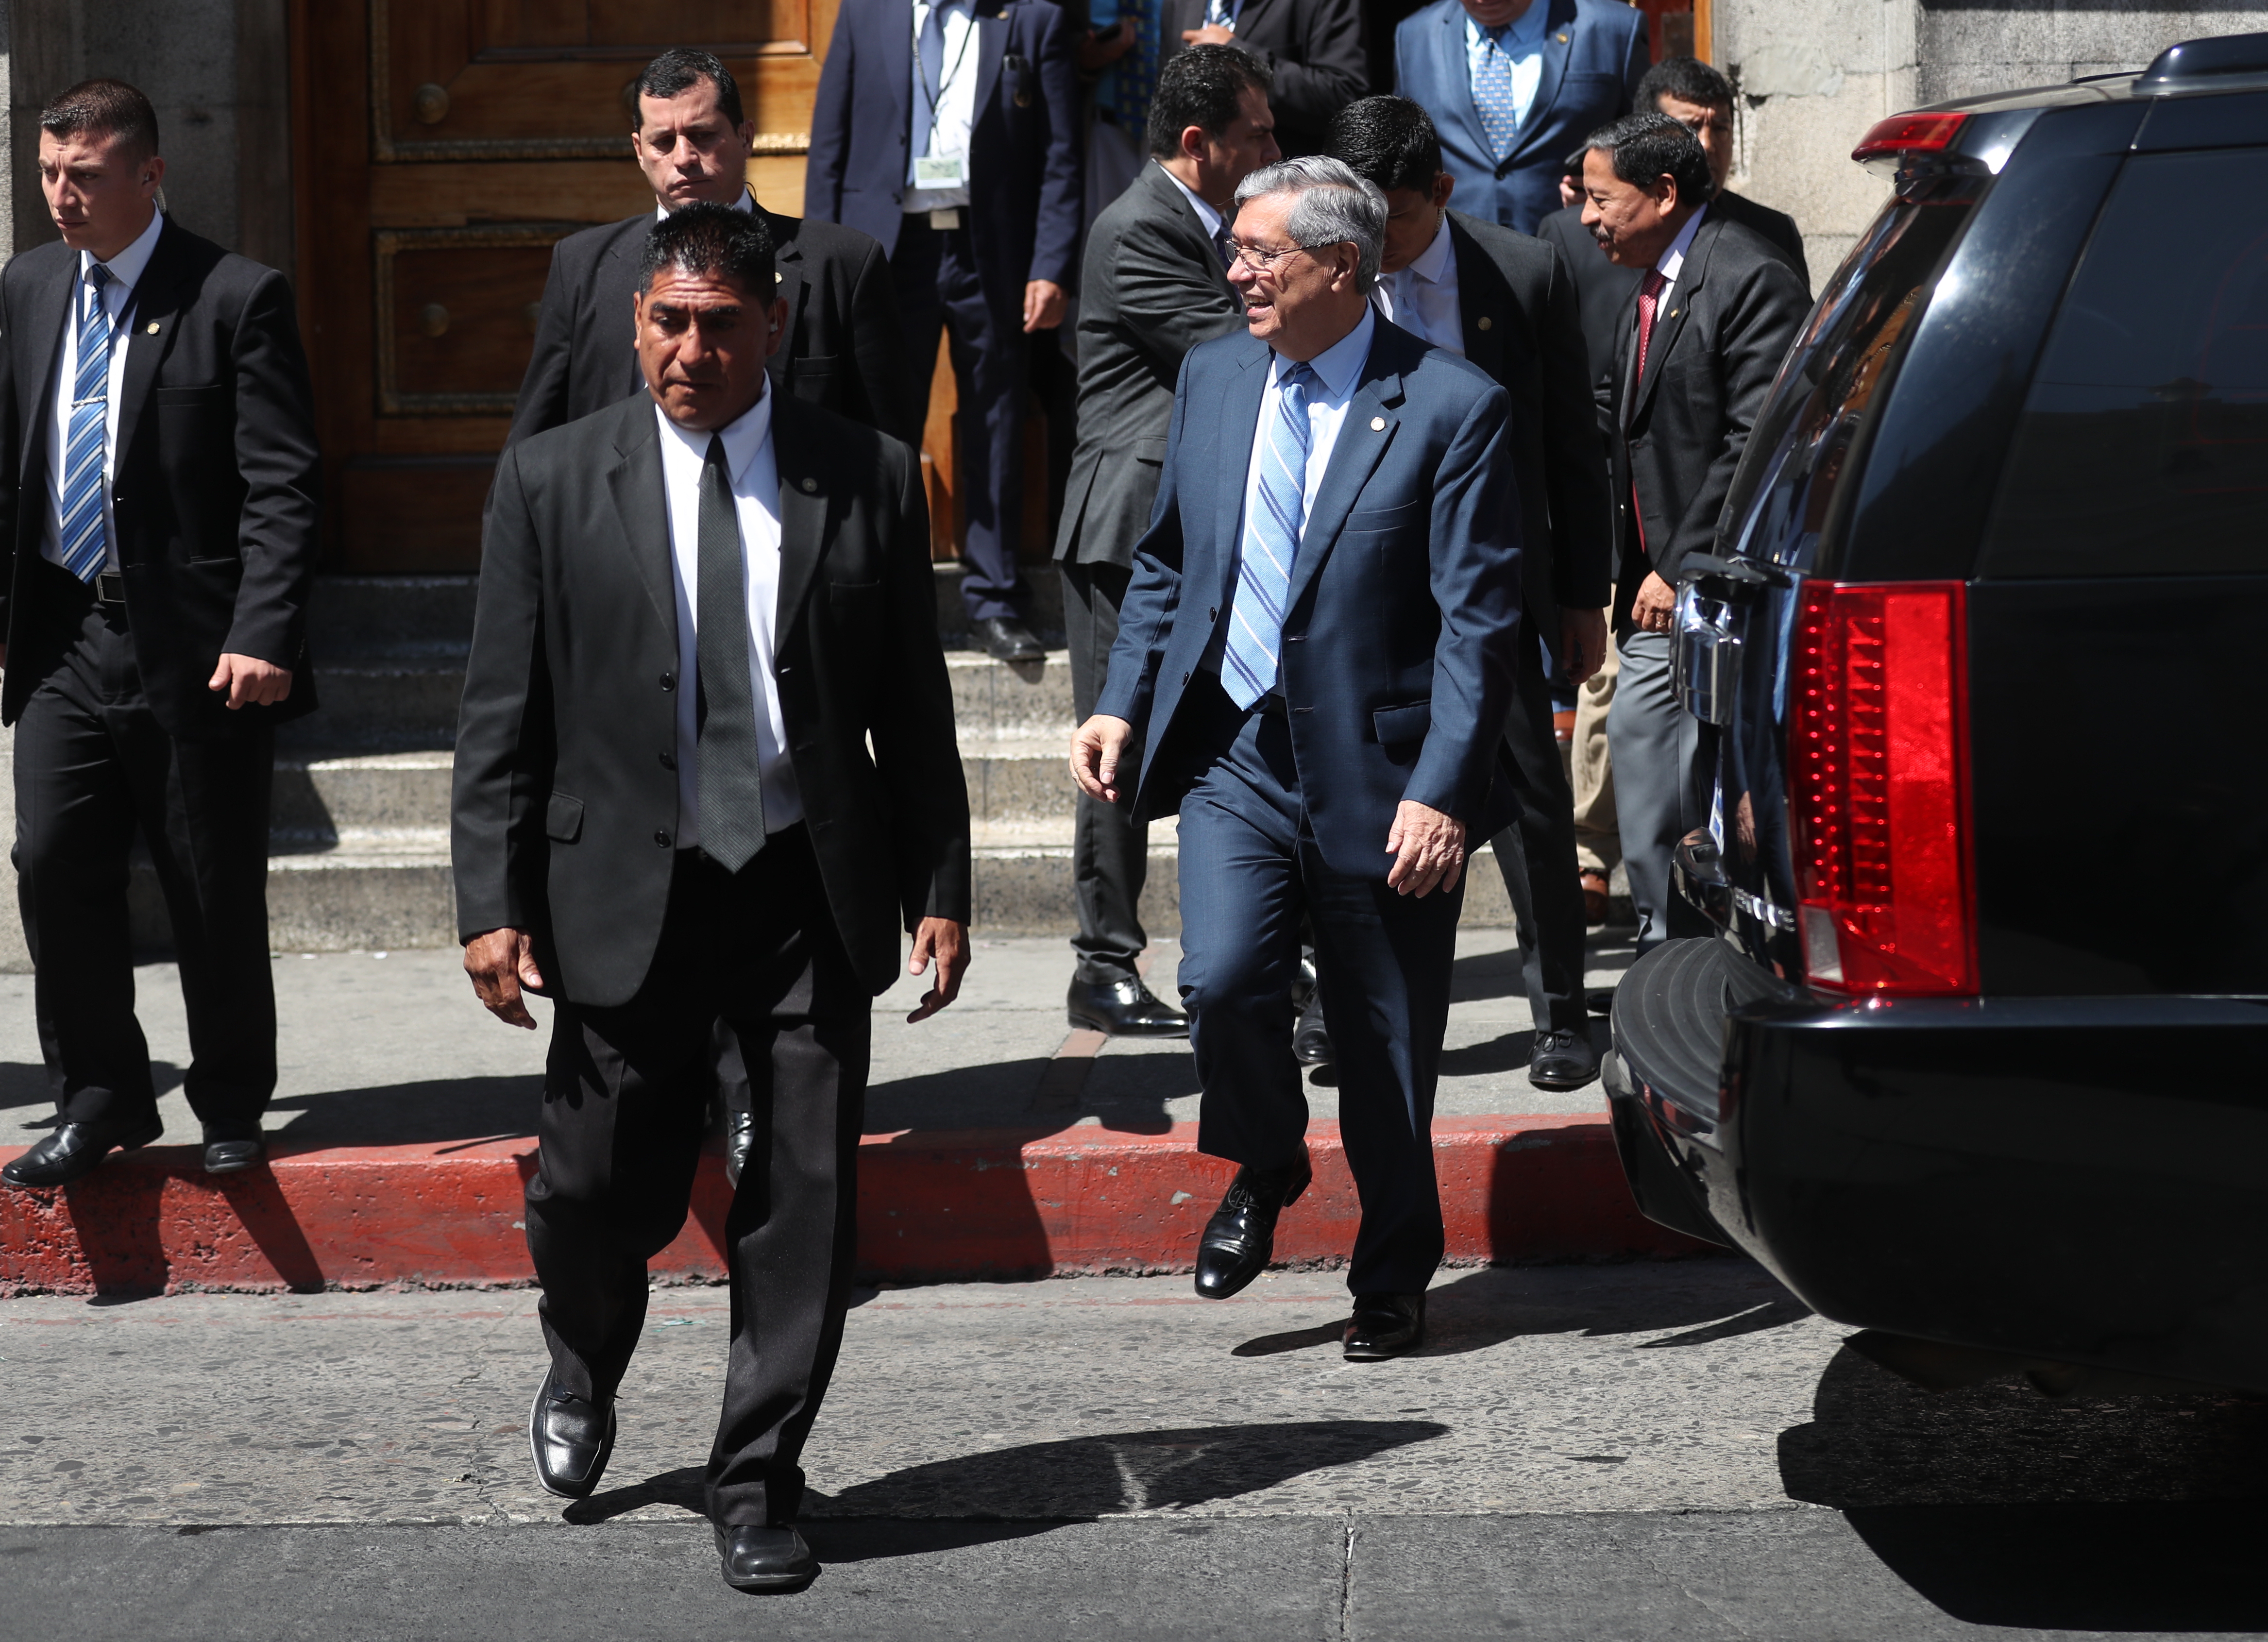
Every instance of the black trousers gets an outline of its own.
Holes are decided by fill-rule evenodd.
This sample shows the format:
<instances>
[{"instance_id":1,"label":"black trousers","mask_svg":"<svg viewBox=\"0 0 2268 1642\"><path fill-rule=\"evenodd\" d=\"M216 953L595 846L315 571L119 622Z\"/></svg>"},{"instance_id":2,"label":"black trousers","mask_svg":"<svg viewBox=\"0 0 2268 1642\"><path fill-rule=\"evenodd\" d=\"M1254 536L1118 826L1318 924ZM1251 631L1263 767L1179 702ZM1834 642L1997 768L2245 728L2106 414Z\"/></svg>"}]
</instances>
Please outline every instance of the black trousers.
<instances>
[{"instance_id":1,"label":"black trousers","mask_svg":"<svg viewBox=\"0 0 2268 1642\"><path fill-rule=\"evenodd\" d=\"M576 1395L611 1398L622 1379L644 1326L649 1260L674 1240L687 1216L713 1080L714 1025L721 1017L736 1035L749 1073L757 1140L726 1221L732 1319L725 1397L707 1473L710 1514L726 1527L792 1521L805 1485L799 1461L837 1358L856 1259L856 1161L871 1048L870 998L843 950L803 827L777 834L737 875L688 850L679 855L655 962L637 995L616 1008L556 1005L539 1128L540 1165L526 1190L527 1239L542 1294L540 1309L559 1386Z\"/></svg>"},{"instance_id":2,"label":"black trousers","mask_svg":"<svg viewBox=\"0 0 2268 1642\"><path fill-rule=\"evenodd\" d=\"M17 829L14 855L22 919L35 970L35 1008L44 1058L66 1121L113 1122L153 1113L156 1101L146 1039L136 1018L128 906L129 851L137 828L147 842L173 926L192 1053L184 1091L200 1121L213 1125L256 1125L276 1083L276 1020L265 891L274 737L262 726L219 741L179 741L163 731L147 703L123 611L106 610L78 579L43 562L31 569L43 619L11 663L43 670L16 727L14 772Z\"/></svg>"},{"instance_id":3,"label":"black trousers","mask_svg":"<svg viewBox=\"0 0 2268 1642\"><path fill-rule=\"evenodd\" d=\"M947 335L958 391L956 487L967 520L962 593L971 621L1015 615L1020 586L1018 563L1023 515L1023 423L1029 383L1025 337L1020 328L1021 289L1003 305L983 288L964 207L959 229L937 230L919 213L904 218L890 263L908 353L913 442L918 449L926 416L940 329Z\"/></svg>"},{"instance_id":4,"label":"black trousers","mask_svg":"<svg viewBox=\"0 0 2268 1642\"><path fill-rule=\"evenodd\" d=\"M1491 841L1515 916L1526 991L1536 1032L1588 1030L1583 992L1587 924L1579 875L1572 792L1556 745L1548 684L1538 644L1524 637L1506 740L1519 773L1522 815Z\"/></svg>"},{"instance_id":5,"label":"black trousers","mask_svg":"<svg viewBox=\"0 0 2268 1642\"><path fill-rule=\"evenodd\" d=\"M1146 880L1148 825L1132 818L1130 808L1099 800L1080 792L1076 800L1073 864L1079 926L1073 943L1079 981L1108 984L1135 977L1148 937L1138 915L1138 902ZM1130 581L1130 570L1108 563L1061 563L1075 722L1090 717L1108 675L1110 653L1117 634L1120 608Z\"/></svg>"},{"instance_id":6,"label":"black trousers","mask_svg":"<svg viewBox=\"0 0 2268 1642\"><path fill-rule=\"evenodd\" d=\"M1285 719L1279 714L1240 711L1215 685L1203 684L1210 724L1191 724L1187 739L1203 769L1179 806L1182 955L1178 973L1201 1086L1199 1151L1259 1168L1285 1167L1300 1159L1308 1114L1300 1071L1293 1057L1292 989L1299 968L1303 920L1312 920L1318 977L1337 1070L1341 1133L1362 1210L1347 1280L1354 1295L1423 1292L1440 1262L1445 1239L1431 1134L1463 886L1420 897L1398 895L1380 875L1351 877L1327 865L1312 836Z\"/></svg>"}]
</instances>

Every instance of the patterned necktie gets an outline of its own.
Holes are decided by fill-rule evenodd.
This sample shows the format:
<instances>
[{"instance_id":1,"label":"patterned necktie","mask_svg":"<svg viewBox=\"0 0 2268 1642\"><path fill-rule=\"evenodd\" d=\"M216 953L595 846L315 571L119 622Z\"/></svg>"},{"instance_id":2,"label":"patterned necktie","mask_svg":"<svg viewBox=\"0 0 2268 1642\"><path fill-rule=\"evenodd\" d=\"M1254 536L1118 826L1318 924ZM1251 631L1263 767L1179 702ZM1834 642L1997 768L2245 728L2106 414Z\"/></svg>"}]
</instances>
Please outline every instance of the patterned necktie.
<instances>
[{"instance_id":1,"label":"patterned necktie","mask_svg":"<svg viewBox=\"0 0 2268 1642\"><path fill-rule=\"evenodd\" d=\"M112 327L102 291L113 277L105 265L91 264L77 337L72 405L65 456L60 534L63 566L84 582L92 583L107 564L107 550L103 501Z\"/></svg>"},{"instance_id":2,"label":"patterned necktie","mask_svg":"<svg viewBox=\"0 0 2268 1642\"><path fill-rule=\"evenodd\" d=\"M935 103L945 94L941 81L944 70L943 0L932 0L925 15L918 40L919 68L914 100L911 151L915 158L928 157L931 138L937 121Z\"/></svg>"},{"instance_id":3,"label":"patterned necktie","mask_svg":"<svg viewBox=\"0 0 2268 1642\"><path fill-rule=\"evenodd\" d=\"M1631 380L1631 395L1634 402L1638 387L1644 383L1647 354L1660 294L1668 283L1659 268L1650 269L1642 283L1638 300L1638 334L1635 369ZM1645 530L1638 497L1633 467L1631 501L1631 517L1638 534L1640 551L1646 551Z\"/></svg>"},{"instance_id":4,"label":"patterned necktie","mask_svg":"<svg viewBox=\"0 0 2268 1642\"><path fill-rule=\"evenodd\" d=\"M1281 630L1288 606L1290 582L1304 519L1306 477L1310 437L1307 394L1317 379L1308 364L1300 362L1285 370L1278 385L1278 413L1267 431L1256 495L1247 512L1241 546L1239 574L1224 657L1223 686L1232 700L1241 709L1252 706L1277 683Z\"/></svg>"},{"instance_id":5,"label":"patterned necktie","mask_svg":"<svg viewBox=\"0 0 2268 1642\"><path fill-rule=\"evenodd\" d=\"M701 711L698 734L698 821L702 850L730 872L737 872L765 844L765 828L741 541L721 435L712 435L701 475L697 515L697 662Z\"/></svg>"},{"instance_id":6,"label":"patterned necktie","mask_svg":"<svg viewBox=\"0 0 2268 1642\"><path fill-rule=\"evenodd\" d=\"M1518 111L1513 92L1512 63L1501 46L1508 27L1484 31L1483 60L1474 72L1472 92L1485 137L1496 159L1503 160L1511 151L1518 129Z\"/></svg>"},{"instance_id":7,"label":"patterned necktie","mask_svg":"<svg viewBox=\"0 0 2268 1642\"><path fill-rule=\"evenodd\" d=\"M1205 21L1207 26L1227 27L1233 31L1236 8L1235 0L1208 0L1208 4Z\"/></svg>"}]
</instances>

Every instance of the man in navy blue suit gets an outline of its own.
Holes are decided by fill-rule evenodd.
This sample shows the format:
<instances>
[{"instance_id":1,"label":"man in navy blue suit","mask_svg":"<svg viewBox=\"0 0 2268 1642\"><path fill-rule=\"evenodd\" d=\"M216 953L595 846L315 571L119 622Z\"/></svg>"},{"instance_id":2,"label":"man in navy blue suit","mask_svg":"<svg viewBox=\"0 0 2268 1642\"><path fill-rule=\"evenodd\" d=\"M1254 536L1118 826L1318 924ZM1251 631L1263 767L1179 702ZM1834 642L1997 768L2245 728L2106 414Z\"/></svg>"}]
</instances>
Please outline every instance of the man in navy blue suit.
<instances>
[{"instance_id":1,"label":"man in navy blue suit","mask_svg":"<svg viewBox=\"0 0 2268 1642\"><path fill-rule=\"evenodd\" d=\"M1492 836L1518 813L1503 741L1521 635L1520 512L1505 391L1478 369L1379 318L1370 305L1384 245L1385 198L1336 159L1292 158L1251 174L1237 190L1231 279L1245 306L1248 331L1194 348L1182 369L1152 525L1139 544L1105 689L1072 741L1072 772L1084 791L1148 819L1178 809L1183 954L1179 973L1203 1093L1199 1149L1241 1166L1200 1243L1196 1288L1209 1299L1233 1296L1267 1265L1278 1213L1308 1185L1306 1100L1292 1046L1292 988L1307 917L1336 1050L1343 1135L1363 1208L1348 1278L1355 1302L1343 1345L1351 1360L1395 1357L1423 1342L1425 1292L1444 1248L1430 1136L1468 838Z\"/></svg>"},{"instance_id":2,"label":"man in navy blue suit","mask_svg":"<svg viewBox=\"0 0 2268 1642\"><path fill-rule=\"evenodd\" d=\"M1631 111L1649 58L1646 14L1619 0L1433 0L1399 23L1395 36L1395 92L1424 106L1437 127L1462 210L1531 234L1543 217L1561 208L1557 182L1564 158L1594 129Z\"/></svg>"},{"instance_id":3,"label":"man in navy blue suit","mask_svg":"<svg viewBox=\"0 0 2268 1642\"><path fill-rule=\"evenodd\" d=\"M1083 216L1076 135L1079 100L1070 28L1049 0L843 0L814 106L805 195L806 218L842 223L873 236L889 257L906 341L909 419L901 436L919 446L940 329L948 332L958 390L958 488L967 519L963 596L979 642L1002 660L1037 660L1044 652L1016 610L1021 589L1017 566L1023 506L1022 421L1027 372L1026 337L1060 326Z\"/></svg>"}]
</instances>

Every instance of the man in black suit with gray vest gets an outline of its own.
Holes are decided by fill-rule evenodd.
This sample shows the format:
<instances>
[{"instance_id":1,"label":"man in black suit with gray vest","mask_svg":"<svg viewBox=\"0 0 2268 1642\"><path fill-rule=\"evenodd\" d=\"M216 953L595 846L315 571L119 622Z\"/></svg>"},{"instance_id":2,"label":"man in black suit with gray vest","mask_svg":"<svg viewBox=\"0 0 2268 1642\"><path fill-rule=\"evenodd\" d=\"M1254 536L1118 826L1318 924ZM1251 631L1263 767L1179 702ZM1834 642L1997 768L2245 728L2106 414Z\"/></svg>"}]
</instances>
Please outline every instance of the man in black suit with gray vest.
<instances>
[{"instance_id":1,"label":"man in black suit with gray vest","mask_svg":"<svg viewBox=\"0 0 2268 1642\"><path fill-rule=\"evenodd\" d=\"M1151 104L1147 136L1152 161L1097 220L1087 239L1079 328L1079 432L1056 552L1061 566L1075 716L1084 723L1104 685L1137 542L1148 525L1159 484L1180 366L1192 346L1243 328L1243 306L1226 276L1226 212L1244 176L1278 159L1266 69L1248 54L1220 45L1197 45L1167 63ZM1081 793L1077 801L1073 862L1079 926L1067 1009L1071 1025L1117 1035L1182 1035L1187 1017L1148 991L1136 967L1147 942L1138 906L1146 877L1147 827L1126 809Z\"/></svg>"},{"instance_id":2,"label":"man in black suit with gray vest","mask_svg":"<svg viewBox=\"0 0 2268 1642\"><path fill-rule=\"evenodd\" d=\"M43 1051L60 1100L60 1127L0 1173L13 1186L60 1187L91 1172L112 1149L145 1145L161 1134L145 1038L136 1020L127 902L128 852L137 833L146 840L172 923L194 1060L183 1080L211 1174L248 1169L262 1156L260 1121L276 1079L276 1024L264 889L275 725L315 708L306 639L319 497L312 399L290 288L283 276L192 234L157 209L166 167L149 99L122 81L90 80L63 93L40 114L40 180L62 240L22 252L0 276L0 545L6 552L1 718L15 726L16 865Z\"/></svg>"},{"instance_id":3,"label":"man in black suit with gray vest","mask_svg":"<svg viewBox=\"0 0 2268 1642\"><path fill-rule=\"evenodd\" d=\"M1598 1074L1582 992L1587 924L1577 871L1572 799L1554 737L1543 645L1572 681L1587 679L1603 660L1610 578L1611 519L1593 416L1587 359L1574 286L1556 250L1533 237L1447 208L1454 190L1430 115L1413 100L1381 95L1350 105L1332 124L1331 153L1385 193L1389 211L1378 303L1396 325L1476 364L1510 394L1510 453L1519 485L1524 608L1534 630L1521 634L1506 738L1518 778L1521 815L1492 841L1518 923L1525 984L1534 1023L1529 1079L1542 1089L1579 1088Z\"/></svg>"},{"instance_id":4,"label":"man in black suit with gray vest","mask_svg":"<svg viewBox=\"0 0 2268 1642\"><path fill-rule=\"evenodd\" d=\"M966 962L970 889L967 804L937 623L919 465L904 444L768 387L765 368L786 327L762 218L703 203L654 225L642 258L637 334L650 397L624 401L505 453L490 504L454 770L452 853L467 968L482 1001L504 1020L532 1029L523 988L553 999L553 1036L525 1216L551 1360L530 1414L530 1443L541 1484L573 1498L596 1487L615 1440L615 1396L642 1331L648 1263L686 1219L711 1084L711 1028L725 1020L747 1055L761 1140L725 1221L733 1318L723 1410L708 1466L708 1501L729 1584L762 1591L807 1583L817 1566L794 1527L805 1482L799 1461L837 1357L855 1264L856 1164L870 1050L871 1001L897 974L901 929L914 932L910 972L937 971L916 1020L952 1002Z\"/></svg>"}]
</instances>

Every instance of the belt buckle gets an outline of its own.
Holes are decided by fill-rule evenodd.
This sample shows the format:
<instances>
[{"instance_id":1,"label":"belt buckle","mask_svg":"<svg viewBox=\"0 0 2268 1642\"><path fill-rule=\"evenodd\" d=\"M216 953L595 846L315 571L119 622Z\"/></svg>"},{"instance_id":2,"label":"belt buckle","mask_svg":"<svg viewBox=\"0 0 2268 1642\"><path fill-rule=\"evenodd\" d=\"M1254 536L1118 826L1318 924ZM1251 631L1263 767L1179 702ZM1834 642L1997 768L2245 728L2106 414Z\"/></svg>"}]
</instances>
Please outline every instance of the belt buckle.
<instances>
[{"instance_id":1,"label":"belt buckle","mask_svg":"<svg viewBox=\"0 0 2268 1642\"><path fill-rule=\"evenodd\" d=\"M124 602L124 585L122 574L107 571L99 571L95 580L95 592L98 601L104 604L122 606Z\"/></svg>"},{"instance_id":2,"label":"belt buckle","mask_svg":"<svg viewBox=\"0 0 2268 1642\"><path fill-rule=\"evenodd\" d=\"M932 230L946 231L958 230L961 225L961 208L937 208L930 210L928 214L929 225Z\"/></svg>"}]
</instances>

